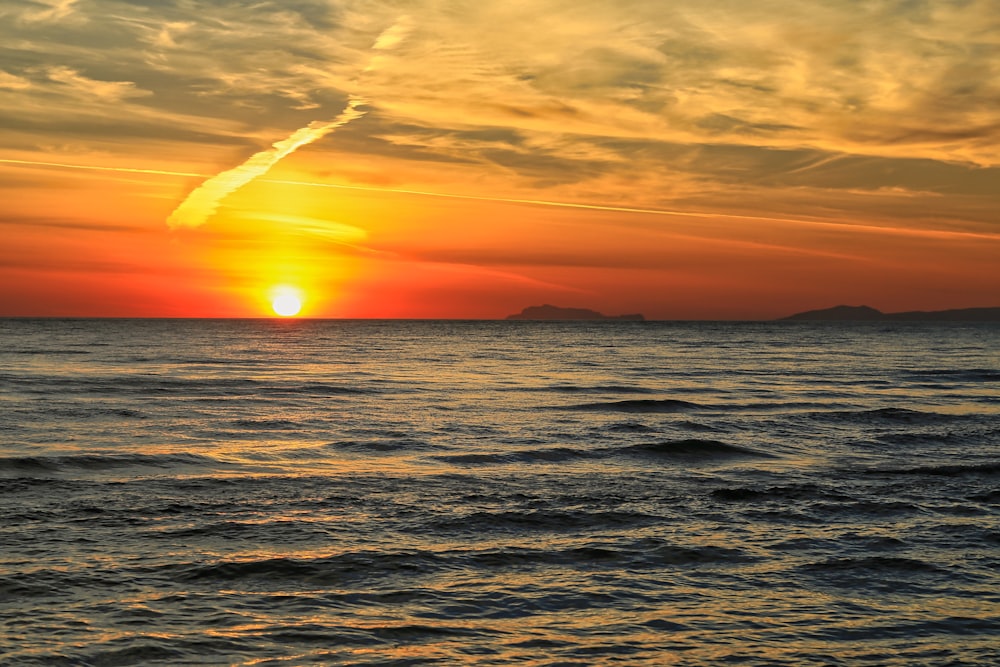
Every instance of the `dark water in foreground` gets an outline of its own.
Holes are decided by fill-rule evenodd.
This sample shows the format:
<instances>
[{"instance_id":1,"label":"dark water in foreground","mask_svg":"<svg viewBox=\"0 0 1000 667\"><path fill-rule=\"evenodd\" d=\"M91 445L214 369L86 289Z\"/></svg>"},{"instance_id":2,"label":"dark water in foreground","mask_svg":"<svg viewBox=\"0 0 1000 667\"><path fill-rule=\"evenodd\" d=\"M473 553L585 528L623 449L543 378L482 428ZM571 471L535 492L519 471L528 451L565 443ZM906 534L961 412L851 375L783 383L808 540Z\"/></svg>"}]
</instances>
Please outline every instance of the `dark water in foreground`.
<instances>
[{"instance_id":1,"label":"dark water in foreground","mask_svg":"<svg viewBox=\"0 0 1000 667\"><path fill-rule=\"evenodd\" d=\"M0 663L51 665L519 664L524 665L995 665L1000 659L1000 327L985 325L212 321L7 321L0 330Z\"/></svg>"}]
</instances>

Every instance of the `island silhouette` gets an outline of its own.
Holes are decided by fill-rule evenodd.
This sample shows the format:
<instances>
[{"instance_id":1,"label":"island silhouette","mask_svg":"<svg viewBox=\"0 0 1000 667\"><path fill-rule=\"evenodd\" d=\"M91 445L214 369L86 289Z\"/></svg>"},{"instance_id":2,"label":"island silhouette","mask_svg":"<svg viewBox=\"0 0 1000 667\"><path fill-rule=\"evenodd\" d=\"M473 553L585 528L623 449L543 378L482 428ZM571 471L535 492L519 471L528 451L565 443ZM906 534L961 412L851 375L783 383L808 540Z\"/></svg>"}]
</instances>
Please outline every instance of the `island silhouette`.
<instances>
[{"instance_id":1,"label":"island silhouette","mask_svg":"<svg viewBox=\"0 0 1000 667\"><path fill-rule=\"evenodd\" d=\"M866 321L881 322L918 321L931 322L1000 322L1000 307L983 307L934 311L910 311L887 313L866 305L855 306L839 305L829 308L806 311L780 318L775 321L832 321L853 322ZM644 315L637 313L633 314L609 315L587 308L564 307L547 304L526 307L519 313L506 316L505 320L556 321L645 321Z\"/></svg>"},{"instance_id":2,"label":"island silhouette","mask_svg":"<svg viewBox=\"0 0 1000 667\"><path fill-rule=\"evenodd\" d=\"M936 321L995 322L1000 321L1000 307L992 307L957 309L937 311L910 311L891 313L884 313L869 306L857 306L840 305L830 308L803 312L779 319L782 321Z\"/></svg>"}]
</instances>

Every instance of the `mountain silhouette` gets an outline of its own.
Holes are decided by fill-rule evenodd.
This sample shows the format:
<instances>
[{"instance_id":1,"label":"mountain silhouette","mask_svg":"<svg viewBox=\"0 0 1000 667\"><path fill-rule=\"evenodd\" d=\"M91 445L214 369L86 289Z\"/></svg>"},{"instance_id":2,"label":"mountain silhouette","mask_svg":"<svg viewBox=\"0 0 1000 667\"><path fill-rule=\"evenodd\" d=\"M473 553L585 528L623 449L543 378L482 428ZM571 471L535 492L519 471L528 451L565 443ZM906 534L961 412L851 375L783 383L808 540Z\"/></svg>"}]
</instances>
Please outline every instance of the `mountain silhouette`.
<instances>
[{"instance_id":1,"label":"mountain silhouette","mask_svg":"<svg viewBox=\"0 0 1000 667\"><path fill-rule=\"evenodd\" d=\"M892 313L885 313L868 306L855 306L839 305L832 308L808 311L781 318L782 321L941 321L1000 322L1000 307L973 308L936 311L911 311Z\"/></svg>"}]
</instances>

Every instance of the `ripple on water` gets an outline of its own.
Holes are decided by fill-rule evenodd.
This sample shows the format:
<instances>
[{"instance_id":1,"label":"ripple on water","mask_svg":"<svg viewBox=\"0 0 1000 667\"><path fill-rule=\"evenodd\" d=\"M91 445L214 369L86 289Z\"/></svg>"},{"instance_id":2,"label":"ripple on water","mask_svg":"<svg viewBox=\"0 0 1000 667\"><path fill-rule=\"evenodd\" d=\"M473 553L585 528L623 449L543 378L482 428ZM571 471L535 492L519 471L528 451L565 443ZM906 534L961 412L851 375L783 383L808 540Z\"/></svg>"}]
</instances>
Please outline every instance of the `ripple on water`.
<instances>
[{"instance_id":1,"label":"ripple on water","mask_svg":"<svg viewBox=\"0 0 1000 667\"><path fill-rule=\"evenodd\" d=\"M997 664L996 637L1000 631L997 426L994 400L996 329L745 323L665 324L366 322L13 322L0 320L0 431L5 447L0 463L0 663L45 665L318 664L570 664L689 665Z\"/></svg>"}]
</instances>

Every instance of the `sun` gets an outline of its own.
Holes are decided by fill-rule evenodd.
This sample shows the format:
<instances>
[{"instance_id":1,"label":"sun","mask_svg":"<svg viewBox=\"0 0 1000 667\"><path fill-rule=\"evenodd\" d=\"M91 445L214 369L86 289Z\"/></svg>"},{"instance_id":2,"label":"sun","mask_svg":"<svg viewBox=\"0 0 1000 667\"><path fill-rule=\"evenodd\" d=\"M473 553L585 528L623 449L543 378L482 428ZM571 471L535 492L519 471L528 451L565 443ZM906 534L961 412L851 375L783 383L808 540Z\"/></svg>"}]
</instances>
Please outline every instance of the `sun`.
<instances>
[{"instance_id":1,"label":"sun","mask_svg":"<svg viewBox=\"0 0 1000 667\"><path fill-rule=\"evenodd\" d=\"M289 290L284 290L275 294L272 300L272 308L277 315L284 317L292 317L296 315L301 311L302 305L302 300L297 294Z\"/></svg>"}]
</instances>

